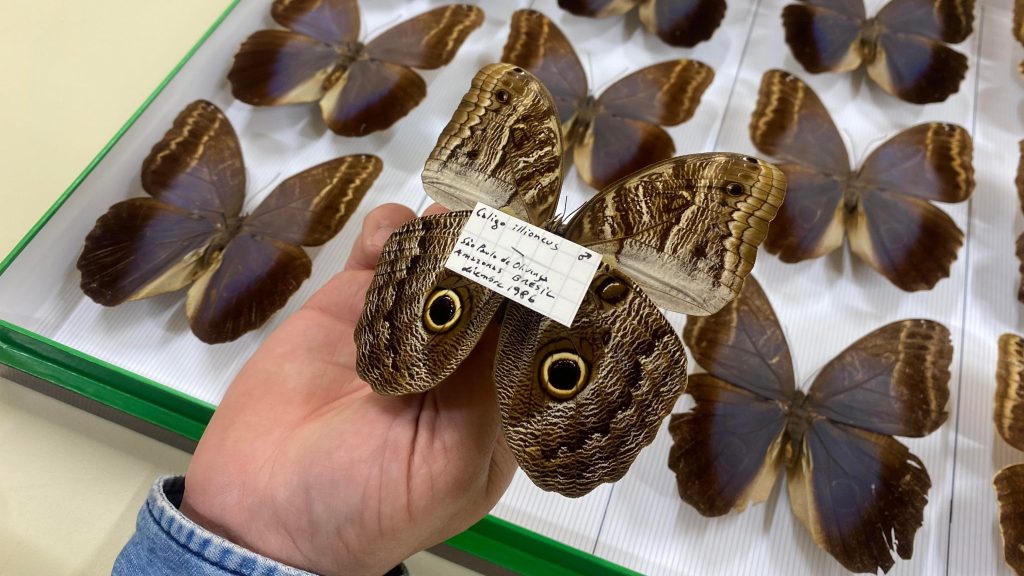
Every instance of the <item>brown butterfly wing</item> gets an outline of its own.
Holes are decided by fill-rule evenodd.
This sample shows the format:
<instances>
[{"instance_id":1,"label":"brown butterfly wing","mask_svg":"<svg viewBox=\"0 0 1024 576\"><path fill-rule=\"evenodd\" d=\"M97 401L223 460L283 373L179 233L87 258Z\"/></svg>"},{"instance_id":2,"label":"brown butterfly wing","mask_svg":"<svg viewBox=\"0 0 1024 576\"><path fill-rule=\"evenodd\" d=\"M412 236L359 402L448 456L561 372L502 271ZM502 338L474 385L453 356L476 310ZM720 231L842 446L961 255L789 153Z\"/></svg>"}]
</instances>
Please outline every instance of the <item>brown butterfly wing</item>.
<instances>
[{"instance_id":1,"label":"brown butterfly wing","mask_svg":"<svg viewBox=\"0 0 1024 576\"><path fill-rule=\"evenodd\" d=\"M1024 388L1021 383L1024 378L1024 339L1014 334L1007 333L1000 336L998 344L998 359L996 375L996 386L994 406L994 420L996 429L1006 442L1020 450L1024 450Z\"/></svg>"},{"instance_id":2,"label":"brown butterfly wing","mask_svg":"<svg viewBox=\"0 0 1024 576\"><path fill-rule=\"evenodd\" d=\"M423 69L436 69L449 63L469 35L483 23L484 12L478 7L466 4L452 4L433 9L403 22L384 32L366 45L366 52L371 59L377 59L400 65Z\"/></svg>"},{"instance_id":3,"label":"brown butterfly wing","mask_svg":"<svg viewBox=\"0 0 1024 576\"><path fill-rule=\"evenodd\" d=\"M232 239L223 251L215 254L209 268L195 282L189 290L186 305L186 311L193 332L201 341L211 344L233 341L248 332L260 327L276 312L285 305L290 297L311 274L312 263L302 248L285 242L243 231Z\"/></svg>"},{"instance_id":4,"label":"brown butterfly wing","mask_svg":"<svg viewBox=\"0 0 1024 576\"><path fill-rule=\"evenodd\" d=\"M786 175L787 182L786 199L769 229L764 245L767 251L778 256L782 262L793 263L822 256L842 246L845 235L843 201L845 184L836 177L796 164L782 163L778 166Z\"/></svg>"},{"instance_id":5,"label":"brown butterfly wing","mask_svg":"<svg viewBox=\"0 0 1024 576\"><path fill-rule=\"evenodd\" d=\"M1022 44L1024 44L1024 0L1015 0L1013 12L1013 33L1015 38Z\"/></svg>"},{"instance_id":6,"label":"brown butterfly wing","mask_svg":"<svg viewBox=\"0 0 1024 576\"><path fill-rule=\"evenodd\" d=\"M641 22L648 31L656 35L667 44L680 47L692 47L701 42L710 39L723 20L726 10L726 0L643 0L640 6L639 15Z\"/></svg>"},{"instance_id":7,"label":"brown butterfly wing","mask_svg":"<svg viewBox=\"0 0 1024 576\"><path fill-rule=\"evenodd\" d=\"M426 95L426 82L410 67L377 60L360 59L352 64L327 91L320 101L321 112L326 123L331 130L339 135L356 137L387 129L414 109Z\"/></svg>"},{"instance_id":8,"label":"brown butterfly wing","mask_svg":"<svg viewBox=\"0 0 1024 576\"><path fill-rule=\"evenodd\" d=\"M853 426L881 434L911 437L923 437L936 429L948 418L945 409L949 396L948 384L953 351L948 328L934 321L914 319L892 323L874 331L852 344L824 367L810 388L807 401L813 412L836 423Z\"/></svg>"},{"instance_id":9,"label":"brown butterfly wing","mask_svg":"<svg viewBox=\"0 0 1024 576\"><path fill-rule=\"evenodd\" d=\"M763 397L708 374L690 375L686 392L694 398L696 405L690 412L672 415L668 429L674 441L669 453L668 467L676 473L679 496L704 516L721 516L733 510L742 511L750 504L756 504L767 499L777 479L785 442L786 415L783 404Z\"/></svg>"},{"instance_id":10,"label":"brown butterfly wing","mask_svg":"<svg viewBox=\"0 0 1024 576\"><path fill-rule=\"evenodd\" d=\"M999 520L1003 546L1004 559L1008 566L1018 575L1024 574L1024 526L1021 521L1024 516L1024 464L1018 464L1003 468L994 476L993 483L996 491L999 510Z\"/></svg>"},{"instance_id":11,"label":"brown butterfly wing","mask_svg":"<svg viewBox=\"0 0 1024 576\"><path fill-rule=\"evenodd\" d=\"M559 28L543 14L534 10L517 10L512 16L510 32L502 53L501 62L518 65L534 74L549 91L556 104L560 123L564 130L568 130L569 124L582 100L588 95L587 80L581 63L572 46Z\"/></svg>"},{"instance_id":12,"label":"brown butterfly wing","mask_svg":"<svg viewBox=\"0 0 1024 576\"><path fill-rule=\"evenodd\" d=\"M648 122L615 116L611 114L599 114L592 122L573 150L574 164L580 176L587 184L596 189L602 189L622 178L646 166L672 157L675 152L674 142L666 131L657 125Z\"/></svg>"},{"instance_id":13,"label":"brown butterfly wing","mask_svg":"<svg viewBox=\"0 0 1024 576\"><path fill-rule=\"evenodd\" d=\"M660 424L686 386L686 355L678 336L662 314L634 282L605 265L596 274L570 328L511 302L504 314L494 373L505 438L523 470L539 488L578 498L604 482L614 482L623 476L642 448L652 442Z\"/></svg>"},{"instance_id":14,"label":"brown butterfly wing","mask_svg":"<svg viewBox=\"0 0 1024 576\"><path fill-rule=\"evenodd\" d=\"M380 395L400 395L421 392L433 387L451 374L473 350L504 299L501 295L445 269L445 264L469 215L466 210L419 218L402 226L391 235L383 249L367 294L365 307L355 331L358 374Z\"/></svg>"},{"instance_id":15,"label":"brown butterfly wing","mask_svg":"<svg viewBox=\"0 0 1024 576\"><path fill-rule=\"evenodd\" d=\"M1020 158L1015 182L1020 206L1022 211L1024 211L1024 139L1019 143L1020 153ZM1016 253L1019 263L1020 284L1018 290L1018 300L1024 304L1024 232L1017 237L1016 248Z\"/></svg>"},{"instance_id":16,"label":"brown butterfly wing","mask_svg":"<svg viewBox=\"0 0 1024 576\"><path fill-rule=\"evenodd\" d=\"M891 0L876 14L876 20L881 27L896 34L903 35L915 35L955 44L964 41L973 31L973 24L975 0Z\"/></svg>"},{"instance_id":17,"label":"brown butterfly wing","mask_svg":"<svg viewBox=\"0 0 1024 576\"><path fill-rule=\"evenodd\" d=\"M558 3L561 8L575 15L580 16L598 18L602 18L610 16L623 14L636 6L640 0L558 0Z\"/></svg>"},{"instance_id":18,"label":"brown butterfly wing","mask_svg":"<svg viewBox=\"0 0 1024 576\"><path fill-rule=\"evenodd\" d=\"M917 35L882 32L876 41L875 58L867 66L868 75L884 90L907 102L918 104L942 102L958 91L968 67L967 56L938 41Z\"/></svg>"},{"instance_id":19,"label":"brown butterfly wing","mask_svg":"<svg viewBox=\"0 0 1024 576\"><path fill-rule=\"evenodd\" d=\"M271 8L271 14L275 21L289 29L327 44L339 45L345 42L357 40L360 32L360 16L357 0L275 0Z\"/></svg>"},{"instance_id":20,"label":"brown butterfly wing","mask_svg":"<svg viewBox=\"0 0 1024 576\"><path fill-rule=\"evenodd\" d=\"M850 71L858 68L863 60L860 44L862 30L865 20L863 3L859 1L828 3L818 2L787 5L783 10L782 17L786 41L795 59L809 72L813 73Z\"/></svg>"},{"instance_id":21,"label":"brown butterfly wing","mask_svg":"<svg viewBox=\"0 0 1024 576\"><path fill-rule=\"evenodd\" d=\"M334 68L338 55L335 48L309 36L285 30L262 30L254 33L245 40L236 54L228 76L234 97L249 104L258 106L310 102L318 101L325 92L324 84Z\"/></svg>"},{"instance_id":22,"label":"brown butterfly wing","mask_svg":"<svg viewBox=\"0 0 1024 576\"><path fill-rule=\"evenodd\" d=\"M342 228L356 209L383 168L382 162L375 156L362 154L341 157L310 168L282 182L245 220L245 229L255 234L269 236L286 243L307 246L318 246L333 238Z\"/></svg>"},{"instance_id":23,"label":"brown butterfly wing","mask_svg":"<svg viewBox=\"0 0 1024 576\"><path fill-rule=\"evenodd\" d=\"M894 563L892 552L907 560L912 556L914 535L921 524L931 482L922 462L903 445L892 437L833 422L827 419L814 419L808 423L801 442L796 447L798 456L786 471L791 508L817 544L852 572L876 573L880 567L886 573Z\"/></svg>"},{"instance_id":24,"label":"brown butterfly wing","mask_svg":"<svg viewBox=\"0 0 1024 576\"><path fill-rule=\"evenodd\" d=\"M83 292L94 301L105 306L114 306L130 300L136 300L178 290L190 284L207 266L206 251L215 238L224 232L218 221L197 212L149 198L135 198L114 204L97 222L86 238L83 250L77 262Z\"/></svg>"},{"instance_id":25,"label":"brown butterfly wing","mask_svg":"<svg viewBox=\"0 0 1024 576\"><path fill-rule=\"evenodd\" d=\"M858 173L857 179L862 187L883 190L928 200L954 203L966 200L974 190L973 146L970 134L960 126L943 123L926 123L906 129L884 143L868 156Z\"/></svg>"},{"instance_id":26,"label":"brown butterfly wing","mask_svg":"<svg viewBox=\"0 0 1024 576\"><path fill-rule=\"evenodd\" d=\"M245 196L245 171L238 139L227 117L212 103L200 100L190 104L177 116L171 128L152 149L142 164L142 183L144 190L157 200L216 219L223 217L231 218L239 215Z\"/></svg>"}]
</instances>

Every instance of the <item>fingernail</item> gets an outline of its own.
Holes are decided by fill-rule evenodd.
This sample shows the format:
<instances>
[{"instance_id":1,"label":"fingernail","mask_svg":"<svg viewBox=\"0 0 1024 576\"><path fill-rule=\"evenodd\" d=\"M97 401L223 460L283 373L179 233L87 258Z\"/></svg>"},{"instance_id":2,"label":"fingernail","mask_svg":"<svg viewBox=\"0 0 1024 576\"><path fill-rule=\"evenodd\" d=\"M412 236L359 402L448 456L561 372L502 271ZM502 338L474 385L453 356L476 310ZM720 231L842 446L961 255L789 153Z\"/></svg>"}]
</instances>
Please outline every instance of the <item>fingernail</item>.
<instances>
[{"instance_id":1,"label":"fingernail","mask_svg":"<svg viewBox=\"0 0 1024 576\"><path fill-rule=\"evenodd\" d=\"M377 229L370 238L370 246L376 250L381 250L390 236L397 228L385 225Z\"/></svg>"}]
</instances>

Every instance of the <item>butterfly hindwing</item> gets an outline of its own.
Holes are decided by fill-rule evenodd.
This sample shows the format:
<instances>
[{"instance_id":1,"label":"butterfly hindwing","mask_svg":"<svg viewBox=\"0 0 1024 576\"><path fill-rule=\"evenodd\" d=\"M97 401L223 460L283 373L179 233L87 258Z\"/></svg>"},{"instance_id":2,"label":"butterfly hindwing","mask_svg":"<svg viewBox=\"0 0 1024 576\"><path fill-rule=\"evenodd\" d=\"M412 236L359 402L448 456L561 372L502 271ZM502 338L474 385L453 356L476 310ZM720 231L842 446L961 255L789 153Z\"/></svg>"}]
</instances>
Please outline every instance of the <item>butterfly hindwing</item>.
<instances>
[{"instance_id":1,"label":"butterfly hindwing","mask_svg":"<svg viewBox=\"0 0 1024 576\"><path fill-rule=\"evenodd\" d=\"M509 212L536 225L544 225L554 214L562 182L562 136L553 102L544 87L520 67L509 64L492 64L478 71L452 119L443 130L425 165L422 175L424 188L429 196L450 209L459 210L472 209L478 201Z\"/></svg>"},{"instance_id":2,"label":"butterfly hindwing","mask_svg":"<svg viewBox=\"0 0 1024 576\"><path fill-rule=\"evenodd\" d=\"M605 265L598 270L570 328L511 302L503 319L494 373L505 438L523 470L539 487L573 497L584 495L601 483L617 481L625 473L641 449L653 440L659 425L686 386L686 355L674 330L656 306L633 281Z\"/></svg>"},{"instance_id":3,"label":"butterfly hindwing","mask_svg":"<svg viewBox=\"0 0 1024 576\"><path fill-rule=\"evenodd\" d=\"M417 219L395 230L384 246L371 284L366 295L366 303L355 331L355 339L358 344L357 369L361 378L380 394L397 395L421 392L431 388L452 373L472 351L504 299L499 294L447 270L444 266L468 217L469 212L451 212Z\"/></svg>"},{"instance_id":4,"label":"butterfly hindwing","mask_svg":"<svg viewBox=\"0 0 1024 576\"><path fill-rule=\"evenodd\" d=\"M568 224L565 237L614 259L616 267L642 286L648 296L660 306L687 314L705 315L715 312L736 296L754 263L757 248L763 240L785 194L785 178L780 170L762 161L734 154L710 153L670 159L647 167L609 186L581 208Z\"/></svg>"},{"instance_id":5,"label":"butterfly hindwing","mask_svg":"<svg viewBox=\"0 0 1024 576\"><path fill-rule=\"evenodd\" d=\"M943 43L920 36L884 32L880 34L876 43L876 58L867 65L867 74L884 90L910 103L921 104L941 102L957 92L968 68L967 57Z\"/></svg>"}]
</instances>

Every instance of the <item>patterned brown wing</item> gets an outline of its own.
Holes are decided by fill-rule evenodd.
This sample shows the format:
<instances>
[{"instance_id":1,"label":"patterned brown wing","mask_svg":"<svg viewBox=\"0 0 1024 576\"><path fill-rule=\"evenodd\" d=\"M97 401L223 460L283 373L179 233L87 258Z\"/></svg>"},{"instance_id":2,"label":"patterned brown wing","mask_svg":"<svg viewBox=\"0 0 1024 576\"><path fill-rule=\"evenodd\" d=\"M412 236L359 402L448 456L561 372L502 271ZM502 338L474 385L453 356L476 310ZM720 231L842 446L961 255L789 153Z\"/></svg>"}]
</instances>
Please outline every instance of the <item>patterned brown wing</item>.
<instances>
[{"instance_id":1,"label":"patterned brown wing","mask_svg":"<svg viewBox=\"0 0 1024 576\"><path fill-rule=\"evenodd\" d=\"M996 429L1005 441L1019 450L1024 450L1024 388L1021 384L1024 379L1024 338L1009 333L1000 336L998 344L998 361L996 375L996 386L994 406L994 420Z\"/></svg>"},{"instance_id":2,"label":"patterned brown wing","mask_svg":"<svg viewBox=\"0 0 1024 576\"><path fill-rule=\"evenodd\" d=\"M641 0L558 0L558 3L561 8L575 15L580 16L598 18L602 18L614 15L623 14L636 6Z\"/></svg>"},{"instance_id":3,"label":"patterned brown wing","mask_svg":"<svg viewBox=\"0 0 1024 576\"><path fill-rule=\"evenodd\" d=\"M567 135L570 124L579 107L588 94L587 79L581 63L572 46L561 30L543 14L534 10L517 10L512 16L510 32L500 61L521 66L536 76L551 94L557 107L559 121Z\"/></svg>"},{"instance_id":4,"label":"patterned brown wing","mask_svg":"<svg viewBox=\"0 0 1024 576\"><path fill-rule=\"evenodd\" d=\"M786 41L794 57L810 73L853 71L863 63L861 44L862 29L865 23L863 2L851 2L841 2L837 5L825 5L821 1L787 5L783 10L782 18Z\"/></svg>"},{"instance_id":5,"label":"patterned brown wing","mask_svg":"<svg viewBox=\"0 0 1024 576\"><path fill-rule=\"evenodd\" d=\"M782 163L778 166L786 176L787 184L786 199L769 229L765 244L766 251L777 255L782 262L792 263L822 256L842 246L845 235L845 213L843 199L846 185L841 179L798 164Z\"/></svg>"},{"instance_id":6,"label":"patterned brown wing","mask_svg":"<svg viewBox=\"0 0 1024 576\"><path fill-rule=\"evenodd\" d=\"M500 295L445 269L444 265L468 216L469 212L452 212L417 219L403 226L393 233L383 248L355 335L358 350L357 369L360 376L379 394L398 395L421 392L433 387L453 372L474 348L503 300Z\"/></svg>"},{"instance_id":7,"label":"patterned brown wing","mask_svg":"<svg viewBox=\"0 0 1024 576\"><path fill-rule=\"evenodd\" d=\"M425 165L422 175L424 189L432 198L450 209L472 209L478 201L502 209L538 225L543 225L551 218L557 205L562 179L562 138L554 103L544 86L533 76L519 67L509 64L492 64L481 69L473 78L471 87L441 134Z\"/></svg>"},{"instance_id":8,"label":"patterned brown wing","mask_svg":"<svg viewBox=\"0 0 1024 576\"><path fill-rule=\"evenodd\" d=\"M973 146L970 134L963 128L954 124L938 123L925 123L906 129L882 144L868 156L857 175L857 182L863 188L913 196L927 200L956 203L968 199L974 189Z\"/></svg>"},{"instance_id":9,"label":"patterned brown wing","mask_svg":"<svg viewBox=\"0 0 1024 576\"><path fill-rule=\"evenodd\" d=\"M852 251L899 288L906 291L930 290L941 279L949 276L951 266L964 239L963 233L948 214L926 201L916 197L873 190L862 192L855 212L847 217L846 228Z\"/></svg>"},{"instance_id":10,"label":"patterned brown wing","mask_svg":"<svg viewBox=\"0 0 1024 576\"><path fill-rule=\"evenodd\" d=\"M826 109L812 89L796 76L781 70L770 70L764 74L759 90L758 99L749 127L751 139L757 150L786 162L805 166L828 175L844 177L850 173L850 164L845 146L834 123Z\"/></svg>"},{"instance_id":11,"label":"patterned brown wing","mask_svg":"<svg viewBox=\"0 0 1024 576\"><path fill-rule=\"evenodd\" d=\"M816 378L808 393L807 406L816 414L836 423L853 426L881 434L911 437L922 437L937 429L947 418L946 406L949 396L948 384L953 351L948 329L938 322L915 319L892 323L870 333L851 345L825 366Z\"/></svg>"},{"instance_id":12,"label":"patterned brown wing","mask_svg":"<svg viewBox=\"0 0 1024 576\"><path fill-rule=\"evenodd\" d=\"M341 157L310 168L285 180L245 219L244 229L251 233L270 237L289 244L309 246L318 246L333 238L343 227L368 191L383 168L381 160L375 156L362 154Z\"/></svg>"},{"instance_id":13,"label":"patterned brown wing","mask_svg":"<svg viewBox=\"0 0 1024 576\"><path fill-rule=\"evenodd\" d=\"M777 479L785 442L786 416L784 403L768 399L707 374L690 375L686 392L694 398L696 405L690 412L673 414L668 428L674 442L669 453L668 467L676 473L679 496L704 516L721 516L733 510L742 511L750 504L756 504L767 499Z\"/></svg>"},{"instance_id":14,"label":"patterned brown wing","mask_svg":"<svg viewBox=\"0 0 1024 576\"><path fill-rule=\"evenodd\" d=\"M566 237L601 253L644 288L645 293L660 306L687 314L707 315L720 309L738 294L754 263L756 252L785 195L785 178L781 171L765 162L736 154L712 153L676 157L645 168L609 186L581 208L568 224L565 233Z\"/></svg>"},{"instance_id":15,"label":"patterned brown wing","mask_svg":"<svg viewBox=\"0 0 1024 576\"><path fill-rule=\"evenodd\" d=\"M218 222L193 211L149 198L135 198L114 204L97 222L86 238L83 250L77 262L83 292L94 301L105 306L114 306L130 300L136 300L178 290L190 284L208 265L205 255L210 245L226 231Z\"/></svg>"},{"instance_id":16,"label":"patterned brown wing","mask_svg":"<svg viewBox=\"0 0 1024 576\"><path fill-rule=\"evenodd\" d=\"M885 573L894 565L893 550L903 559L912 557L914 535L921 524L931 482L923 463L902 444L891 437L836 423L826 419L814 419L807 422L801 438L794 438L797 456L788 468L788 490L792 509L817 544L852 572L876 573L880 567Z\"/></svg>"},{"instance_id":17,"label":"patterned brown wing","mask_svg":"<svg viewBox=\"0 0 1024 576\"><path fill-rule=\"evenodd\" d=\"M656 35L667 44L680 47L692 47L701 42L710 39L723 20L726 10L726 0L643 0L640 6L639 15L641 21L647 31Z\"/></svg>"},{"instance_id":18,"label":"patterned brown wing","mask_svg":"<svg viewBox=\"0 0 1024 576\"><path fill-rule=\"evenodd\" d=\"M321 112L326 123L333 132L345 136L362 136L388 128L415 108L426 95L426 83L415 71L405 66L377 60L359 59L343 72L336 70L333 74L341 74L320 101Z\"/></svg>"},{"instance_id":19,"label":"patterned brown wing","mask_svg":"<svg viewBox=\"0 0 1024 576\"><path fill-rule=\"evenodd\" d=\"M653 440L662 421L686 386L686 357L680 340L662 314L633 281L604 265L597 273L570 329L510 301L503 320L495 367L495 378L504 434L522 469L538 487L570 497L582 496L601 484L621 479L642 448Z\"/></svg>"},{"instance_id":20,"label":"patterned brown wing","mask_svg":"<svg viewBox=\"0 0 1024 576\"><path fill-rule=\"evenodd\" d=\"M268 237L264 237L244 231L231 239L225 249L212 255L210 267L197 279L188 292L186 311L193 333L205 343L212 344L232 341L266 323L272 315L285 305L290 297L311 274L312 263L302 248Z\"/></svg>"},{"instance_id":21,"label":"patterned brown wing","mask_svg":"<svg viewBox=\"0 0 1024 576\"><path fill-rule=\"evenodd\" d=\"M228 76L234 97L248 104L257 106L313 102L318 101L325 92L325 83L335 66L338 55L334 47L308 36L285 30L262 30L254 33L245 40L236 54Z\"/></svg>"},{"instance_id":22,"label":"patterned brown wing","mask_svg":"<svg viewBox=\"0 0 1024 576\"><path fill-rule=\"evenodd\" d=\"M357 0L275 0L271 8L271 13L274 20L283 26L301 34L314 38L324 43L336 45L357 40L360 32L360 18Z\"/></svg>"},{"instance_id":23,"label":"patterned brown wing","mask_svg":"<svg viewBox=\"0 0 1024 576\"><path fill-rule=\"evenodd\" d=\"M1003 546L1004 560L1017 576L1024 575L1024 527L1021 520L1024 516L1024 464L1018 464L1003 468L995 476L993 482L996 491L999 510L999 520Z\"/></svg>"},{"instance_id":24,"label":"patterned brown wing","mask_svg":"<svg viewBox=\"0 0 1024 576\"><path fill-rule=\"evenodd\" d=\"M227 117L212 103L201 100L190 104L177 116L171 128L152 149L142 164L142 184L145 191L158 200L213 219L238 217L245 197L245 171L238 139Z\"/></svg>"},{"instance_id":25,"label":"patterned brown wing","mask_svg":"<svg viewBox=\"0 0 1024 576\"><path fill-rule=\"evenodd\" d=\"M377 37L366 45L366 52L370 58L386 61L391 63L423 69L436 69L449 63L469 35L483 23L484 12L478 7L466 4L452 4L433 9L394 26Z\"/></svg>"}]
</instances>

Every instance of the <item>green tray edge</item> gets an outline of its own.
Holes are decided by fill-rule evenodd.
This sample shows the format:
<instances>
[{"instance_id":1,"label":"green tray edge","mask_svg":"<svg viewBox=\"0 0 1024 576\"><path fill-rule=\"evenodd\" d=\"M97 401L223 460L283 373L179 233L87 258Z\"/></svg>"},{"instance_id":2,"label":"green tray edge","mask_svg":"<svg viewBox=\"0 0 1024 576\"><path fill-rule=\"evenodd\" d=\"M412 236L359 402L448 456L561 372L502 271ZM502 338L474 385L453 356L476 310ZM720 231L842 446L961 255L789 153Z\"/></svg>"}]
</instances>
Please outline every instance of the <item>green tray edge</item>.
<instances>
[{"instance_id":1,"label":"green tray edge","mask_svg":"<svg viewBox=\"0 0 1024 576\"><path fill-rule=\"evenodd\" d=\"M214 410L215 406L0 319L0 362L190 439L198 441ZM638 573L493 516L489 515L462 533L448 540L449 545L526 576L545 576L556 573L568 576L632 576ZM242 0L232 0L221 14L140 106L0 263L0 276L4 273L74 192L141 116Z\"/></svg>"}]
</instances>

